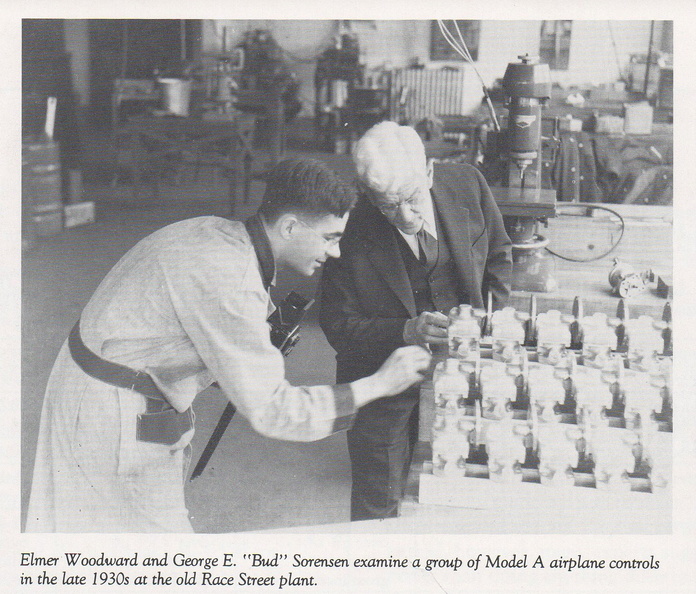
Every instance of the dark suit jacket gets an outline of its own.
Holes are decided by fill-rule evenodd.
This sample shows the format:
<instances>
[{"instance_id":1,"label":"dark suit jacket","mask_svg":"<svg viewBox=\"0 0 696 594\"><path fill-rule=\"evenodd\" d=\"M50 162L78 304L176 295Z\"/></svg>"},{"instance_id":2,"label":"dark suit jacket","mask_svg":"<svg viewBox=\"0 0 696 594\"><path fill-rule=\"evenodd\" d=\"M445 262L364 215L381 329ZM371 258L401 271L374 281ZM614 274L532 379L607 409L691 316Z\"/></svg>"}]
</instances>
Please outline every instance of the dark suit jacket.
<instances>
[{"instance_id":1,"label":"dark suit jacket","mask_svg":"<svg viewBox=\"0 0 696 594\"><path fill-rule=\"evenodd\" d=\"M373 373L396 348L404 345L403 328L407 320L417 315L413 293L392 225L377 209L365 200L360 200L350 215L340 246L341 258L326 262L321 284L320 323L330 343L337 352L337 382L347 382ZM439 164L435 166L432 194L436 211L439 215L446 240L454 260L459 284L463 291L462 302L484 308L486 292L492 291L496 307L502 306L508 297L512 265L510 241L504 229L502 218L485 180L478 170L468 165L456 164Z\"/></svg>"}]
</instances>

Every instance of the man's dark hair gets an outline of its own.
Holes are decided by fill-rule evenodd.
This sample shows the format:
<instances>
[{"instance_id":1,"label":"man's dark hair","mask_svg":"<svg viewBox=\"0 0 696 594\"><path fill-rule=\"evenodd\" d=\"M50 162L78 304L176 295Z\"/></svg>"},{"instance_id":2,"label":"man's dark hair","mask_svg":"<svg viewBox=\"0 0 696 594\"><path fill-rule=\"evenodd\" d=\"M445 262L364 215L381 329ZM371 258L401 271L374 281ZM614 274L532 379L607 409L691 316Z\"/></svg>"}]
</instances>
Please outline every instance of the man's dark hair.
<instances>
[{"instance_id":1,"label":"man's dark hair","mask_svg":"<svg viewBox=\"0 0 696 594\"><path fill-rule=\"evenodd\" d=\"M312 216L323 216L331 214L341 217L354 206L356 199L354 188L340 179L327 165L317 160L304 158L292 158L281 161L269 173L266 190L259 211L267 221L274 222L281 215L287 212L296 212Z\"/></svg>"}]
</instances>

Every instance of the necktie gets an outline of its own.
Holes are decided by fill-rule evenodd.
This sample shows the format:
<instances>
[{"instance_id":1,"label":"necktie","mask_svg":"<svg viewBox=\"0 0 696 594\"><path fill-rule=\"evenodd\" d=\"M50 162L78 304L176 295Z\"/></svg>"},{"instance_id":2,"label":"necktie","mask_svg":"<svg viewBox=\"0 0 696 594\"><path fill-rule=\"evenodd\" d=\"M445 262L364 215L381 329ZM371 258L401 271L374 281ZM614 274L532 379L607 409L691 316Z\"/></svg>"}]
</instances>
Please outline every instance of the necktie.
<instances>
[{"instance_id":1,"label":"necktie","mask_svg":"<svg viewBox=\"0 0 696 594\"><path fill-rule=\"evenodd\" d=\"M428 269L432 269L437 262L438 252L437 240L423 228L416 234L418 239L419 249L419 261Z\"/></svg>"}]
</instances>

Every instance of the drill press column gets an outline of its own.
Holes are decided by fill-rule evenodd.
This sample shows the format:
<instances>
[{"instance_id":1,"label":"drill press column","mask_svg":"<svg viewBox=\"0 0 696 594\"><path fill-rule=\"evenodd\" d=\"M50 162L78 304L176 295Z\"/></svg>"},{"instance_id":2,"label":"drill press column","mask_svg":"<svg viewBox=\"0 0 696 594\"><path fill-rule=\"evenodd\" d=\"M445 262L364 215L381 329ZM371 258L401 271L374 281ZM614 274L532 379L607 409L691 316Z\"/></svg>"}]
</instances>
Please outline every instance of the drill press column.
<instances>
[{"instance_id":1,"label":"drill press column","mask_svg":"<svg viewBox=\"0 0 696 594\"><path fill-rule=\"evenodd\" d=\"M548 240L537 233L538 221L555 216L556 191L541 189L541 136L542 108L550 96L551 85L548 65L538 63L537 59L528 55L519 56L520 61L508 64L503 80L503 87L506 97L506 106L509 112L507 128L499 133L489 133L488 154L492 154L489 147L496 147L497 153L496 157L504 160L506 172L502 187L493 185L491 189L503 216L506 229L513 243L513 290L536 291L554 291L558 286L552 275L553 262L545 251Z\"/></svg>"}]
</instances>

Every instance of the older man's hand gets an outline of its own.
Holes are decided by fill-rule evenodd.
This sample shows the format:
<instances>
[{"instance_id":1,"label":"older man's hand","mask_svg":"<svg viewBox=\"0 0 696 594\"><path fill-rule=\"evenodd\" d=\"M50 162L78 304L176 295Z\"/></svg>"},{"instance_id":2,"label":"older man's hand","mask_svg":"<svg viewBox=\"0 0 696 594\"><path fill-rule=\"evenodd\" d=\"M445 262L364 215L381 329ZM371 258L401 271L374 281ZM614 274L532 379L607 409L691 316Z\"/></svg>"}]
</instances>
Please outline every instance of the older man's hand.
<instances>
[{"instance_id":1,"label":"older man's hand","mask_svg":"<svg viewBox=\"0 0 696 594\"><path fill-rule=\"evenodd\" d=\"M423 312L418 316L407 321L404 327L403 335L404 341L408 344L416 344L421 346L425 346L429 344L436 345L448 343L447 329L448 325L448 318L440 312Z\"/></svg>"}]
</instances>

